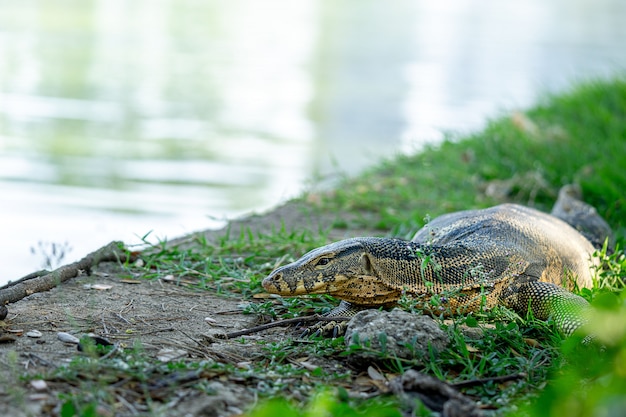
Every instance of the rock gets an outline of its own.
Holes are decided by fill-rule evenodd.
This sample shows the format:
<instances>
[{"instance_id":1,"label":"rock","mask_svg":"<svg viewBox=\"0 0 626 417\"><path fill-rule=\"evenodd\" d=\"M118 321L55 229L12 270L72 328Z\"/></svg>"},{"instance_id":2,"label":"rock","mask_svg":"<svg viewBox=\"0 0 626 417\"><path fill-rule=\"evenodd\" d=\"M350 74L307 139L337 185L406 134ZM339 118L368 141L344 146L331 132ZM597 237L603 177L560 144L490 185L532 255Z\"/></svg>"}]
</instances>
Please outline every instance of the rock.
<instances>
[{"instance_id":1,"label":"rock","mask_svg":"<svg viewBox=\"0 0 626 417\"><path fill-rule=\"evenodd\" d=\"M402 375L393 379L389 383L390 390L397 396L404 408L410 412L409 415L415 415L416 399L419 399L427 408L438 413L443 417L481 417L483 414L477 404L469 398L465 396L448 384L428 375L410 369Z\"/></svg>"},{"instance_id":2,"label":"rock","mask_svg":"<svg viewBox=\"0 0 626 417\"><path fill-rule=\"evenodd\" d=\"M77 344L81 341L78 338L70 334L63 332L58 332L57 334L57 338L61 341L65 343Z\"/></svg>"},{"instance_id":3,"label":"rock","mask_svg":"<svg viewBox=\"0 0 626 417\"><path fill-rule=\"evenodd\" d=\"M188 351L182 349L166 348L162 348L157 354L157 359L162 362L167 363L176 360L182 359L188 356Z\"/></svg>"},{"instance_id":4,"label":"rock","mask_svg":"<svg viewBox=\"0 0 626 417\"><path fill-rule=\"evenodd\" d=\"M355 344L383 353L389 356L407 359L416 359L428 353L429 345L437 351L443 350L449 343L449 337L430 316L412 314L397 308L391 311L369 310L364 310L356 314L348 323L345 336L345 342L348 347ZM372 356L367 351L364 356Z\"/></svg>"},{"instance_id":5,"label":"rock","mask_svg":"<svg viewBox=\"0 0 626 417\"><path fill-rule=\"evenodd\" d=\"M26 333L26 336L32 338L40 338L42 337L42 333L40 331L36 330L31 330Z\"/></svg>"},{"instance_id":6,"label":"rock","mask_svg":"<svg viewBox=\"0 0 626 417\"><path fill-rule=\"evenodd\" d=\"M35 389L37 391L42 391L47 389L48 387L46 381L39 379L34 379L36 380L31 380L30 383L31 387Z\"/></svg>"},{"instance_id":7,"label":"rock","mask_svg":"<svg viewBox=\"0 0 626 417\"><path fill-rule=\"evenodd\" d=\"M562 187L559 192L558 198L553 207L551 214L559 218L572 226L587 238L596 249L601 249L606 239L608 239L608 247L609 253L612 253L615 246L615 237L608 223L599 215L594 207L582 201L582 191L579 185L575 184L570 184Z\"/></svg>"},{"instance_id":8,"label":"rock","mask_svg":"<svg viewBox=\"0 0 626 417\"><path fill-rule=\"evenodd\" d=\"M192 417L223 417L244 414L240 407L247 402L257 398L252 398L249 392L243 387L235 385L225 385L218 381L212 381L207 383L206 390L209 394L205 394L195 395L178 405L176 410L177 414Z\"/></svg>"}]
</instances>

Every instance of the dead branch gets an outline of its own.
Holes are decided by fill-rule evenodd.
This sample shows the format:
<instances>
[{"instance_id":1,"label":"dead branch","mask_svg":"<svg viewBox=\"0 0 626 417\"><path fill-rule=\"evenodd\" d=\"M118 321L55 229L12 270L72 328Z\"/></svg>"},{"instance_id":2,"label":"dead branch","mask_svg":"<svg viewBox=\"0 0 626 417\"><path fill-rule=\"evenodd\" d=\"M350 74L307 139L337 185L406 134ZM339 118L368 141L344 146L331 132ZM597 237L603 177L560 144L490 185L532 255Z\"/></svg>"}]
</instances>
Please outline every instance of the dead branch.
<instances>
[{"instance_id":1,"label":"dead branch","mask_svg":"<svg viewBox=\"0 0 626 417\"><path fill-rule=\"evenodd\" d=\"M89 272L91 268L101 262L114 261L125 261L134 258L123 247L123 243L114 241L89 254L79 261L60 267L53 271L40 271L28 275L15 282L12 282L0 288L0 306L20 300L31 294L39 292L47 291L64 282L77 276L84 271Z\"/></svg>"},{"instance_id":2,"label":"dead branch","mask_svg":"<svg viewBox=\"0 0 626 417\"><path fill-rule=\"evenodd\" d=\"M450 385L456 389L459 389L477 385L482 385L490 382L499 383L525 378L527 375L524 373L514 374L508 375L491 377L475 379L455 383Z\"/></svg>"},{"instance_id":3,"label":"dead branch","mask_svg":"<svg viewBox=\"0 0 626 417\"><path fill-rule=\"evenodd\" d=\"M292 324L319 321L340 321L349 320L351 317L332 317L322 316L315 314L317 315L312 315L280 320L257 326L251 328L220 335L213 335L217 338L229 339L262 331L275 327L285 326Z\"/></svg>"},{"instance_id":4,"label":"dead branch","mask_svg":"<svg viewBox=\"0 0 626 417\"><path fill-rule=\"evenodd\" d=\"M14 281L10 281L6 284L4 286L0 287L0 290L13 286L14 286L22 282L35 278L43 276L50 273L52 271L46 270L41 270L30 273L22 278L21 278Z\"/></svg>"}]
</instances>

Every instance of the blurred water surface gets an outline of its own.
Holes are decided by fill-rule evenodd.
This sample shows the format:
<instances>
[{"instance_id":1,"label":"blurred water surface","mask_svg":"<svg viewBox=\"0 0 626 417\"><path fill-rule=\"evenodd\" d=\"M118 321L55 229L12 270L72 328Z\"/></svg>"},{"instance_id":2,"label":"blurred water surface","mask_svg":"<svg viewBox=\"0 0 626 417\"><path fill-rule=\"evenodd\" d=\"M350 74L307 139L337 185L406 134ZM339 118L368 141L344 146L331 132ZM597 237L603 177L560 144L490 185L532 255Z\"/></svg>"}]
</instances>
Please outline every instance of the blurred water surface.
<instances>
[{"instance_id":1,"label":"blurred water surface","mask_svg":"<svg viewBox=\"0 0 626 417\"><path fill-rule=\"evenodd\" d=\"M70 248L64 261L72 261L116 238L135 244L146 234L153 241L223 224L224 219L252 211L265 210L300 192L312 178L324 178L337 172L353 174L376 161L399 152L416 152L424 143L440 141L446 131L473 131L504 109L528 106L542 93L564 90L574 81L619 73L626 67L626 1L602 0L504 2L495 0L396 1L392 3L369 0L330 1L238 0L63 0L0 1L0 229L2 237L0 256L0 283L38 269L50 247L39 242L66 243Z\"/></svg>"}]
</instances>

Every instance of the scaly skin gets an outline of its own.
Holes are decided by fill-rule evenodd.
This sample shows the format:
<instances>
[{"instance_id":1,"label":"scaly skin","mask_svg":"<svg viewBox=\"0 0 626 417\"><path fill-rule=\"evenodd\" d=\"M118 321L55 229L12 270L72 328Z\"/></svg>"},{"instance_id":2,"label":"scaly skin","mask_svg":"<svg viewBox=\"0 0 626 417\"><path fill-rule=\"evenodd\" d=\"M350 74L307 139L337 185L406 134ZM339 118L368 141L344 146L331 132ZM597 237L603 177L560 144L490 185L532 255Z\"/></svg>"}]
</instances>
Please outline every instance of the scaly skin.
<instances>
[{"instance_id":1,"label":"scaly skin","mask_svg":"<svg viewBox=\"0 0 626 417\"><path fill-rule=\"evenodd\" d=\"M566 223L553 216L523 206L505 204L488 209L458 212L438 217L418 232L412 240L366 237L343 240L315 249L294 262L276 269L262 283L267 292L288 296L308 294L328 294L343 300L338 308L330 312L330 316L349 316L365 308L395 305L403 292L419 299L427 310L445 314L459 314L504 304L524 317L530 308L535 318L544 320L552 317L562 334L571 335L583 322L582 313L589 306L586 301L568 290L592 286L591 269L595 262L592 256L594 249L588 240Z\"/></svg>"}]
</instances>

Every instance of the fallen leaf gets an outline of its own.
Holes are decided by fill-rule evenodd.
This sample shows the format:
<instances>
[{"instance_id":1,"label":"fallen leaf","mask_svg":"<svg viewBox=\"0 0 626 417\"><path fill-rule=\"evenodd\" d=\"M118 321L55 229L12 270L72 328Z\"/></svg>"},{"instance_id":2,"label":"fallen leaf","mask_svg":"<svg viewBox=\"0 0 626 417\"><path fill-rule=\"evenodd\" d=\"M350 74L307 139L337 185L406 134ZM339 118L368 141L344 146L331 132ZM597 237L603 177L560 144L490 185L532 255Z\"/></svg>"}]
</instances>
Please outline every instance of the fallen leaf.
<instances>
[{"instance_id":1,"label":"fallen leaf","mask_svg":"<svg viewBox=\"0 0 626 417\"><path fill-rule=\"evenodd\" d=\"M535 339L529 338L525 338L523 339L526 344L532 347L536 347L540 346L540 343Z\"/></svg>"},{"instance_id":2,"label":"fallen leaf","mask_svg":"<svg viewBox=\"0 0 626 417\"><path fill-rule=\"evenodd\" d=\"M17 339L9 335L0 335L0 343L11 343L16 341Z\"/></svg>"},{"instance_id":3,"label":"fallen leaf","mask_svg":"<svg viewBox=\"0 0 626 417\"><path fill-rule=\"evenodd\" d=\"M273 294L265 293L257 293L252 296L253 299L264 299L273 298Z\"/></svg>"},{"instance_id":4,"label":"fallen leaf","mask_svg":"<svg viewBox=\"0 0 626 417\"><path fill-rule=\"evenodd\" d=\"M480 352L480 349L473 347L472 345L466 344L466 348L468 352L472 353L476 353Z\"/></svg>"},{"instance_id":5,"label":"fallen leaf","mask_svg":"<svg viewBox=\"0 0 626 417\"><path fill-rule=\"evenodd\" d=\"M384 375L383 375L377 370L371 366L369 366L367 370L369 376L372 380L385 381L386 381L386 379Z\"/></svg>"}]
</instances>

